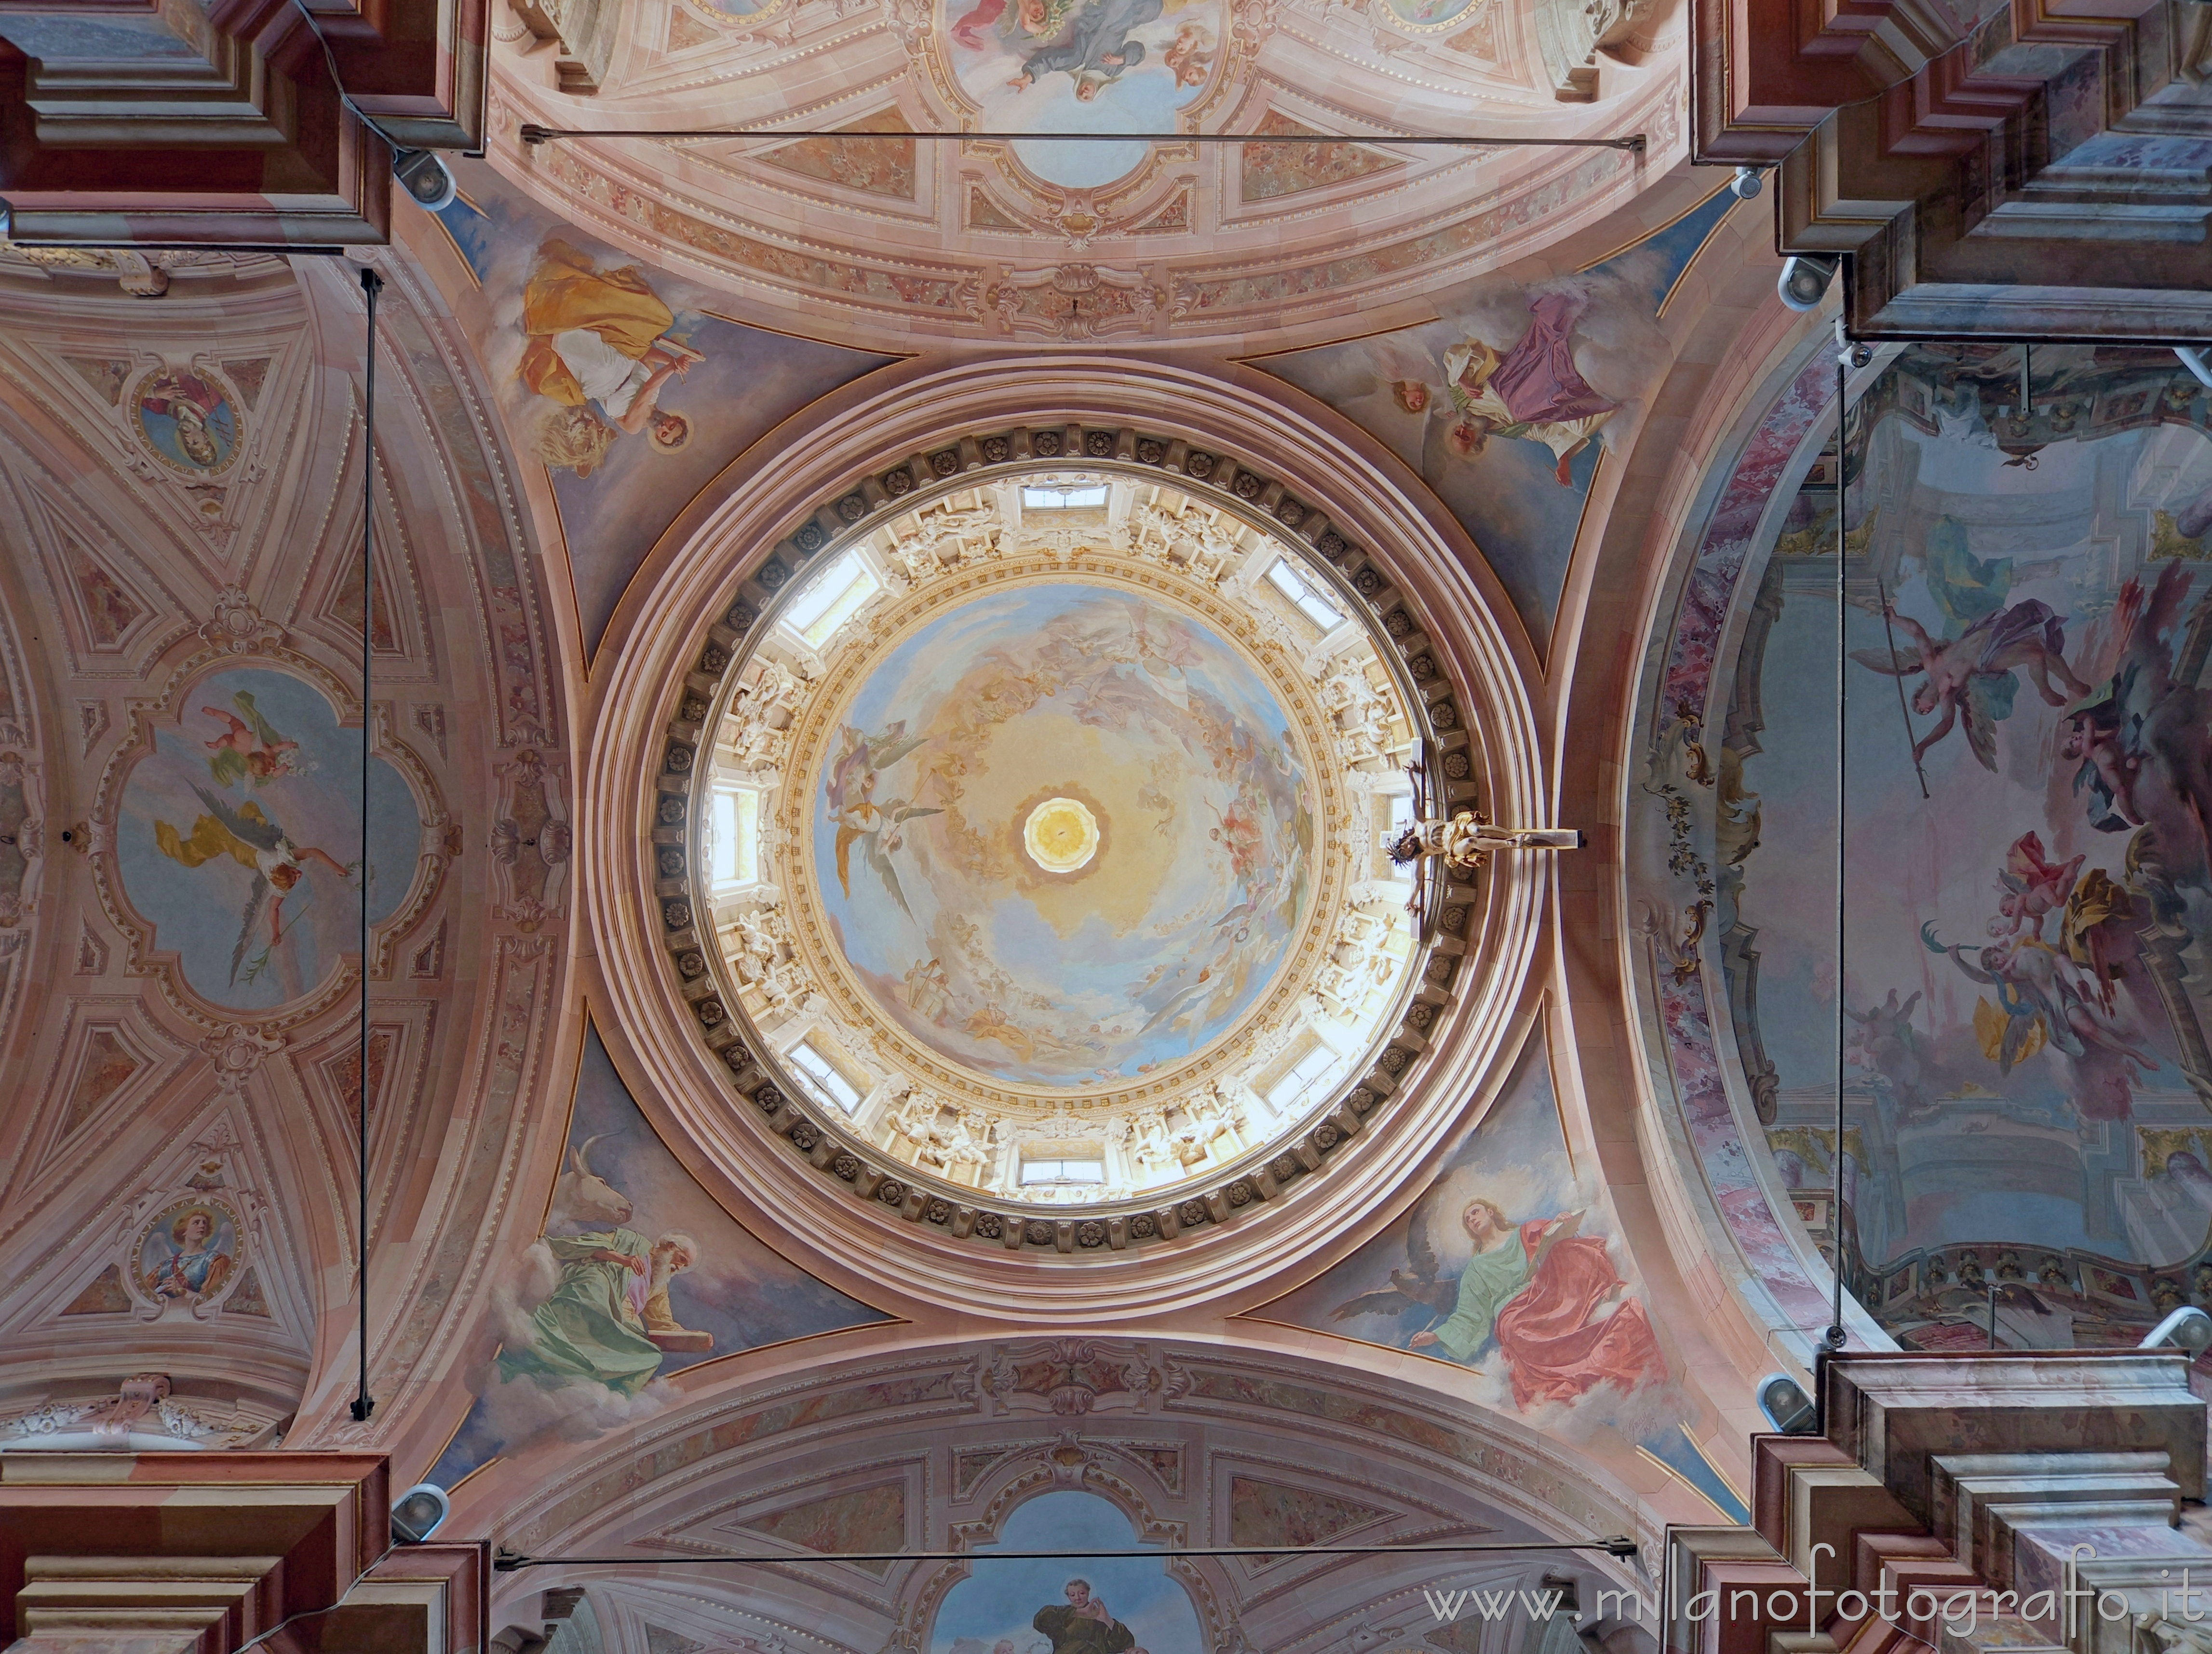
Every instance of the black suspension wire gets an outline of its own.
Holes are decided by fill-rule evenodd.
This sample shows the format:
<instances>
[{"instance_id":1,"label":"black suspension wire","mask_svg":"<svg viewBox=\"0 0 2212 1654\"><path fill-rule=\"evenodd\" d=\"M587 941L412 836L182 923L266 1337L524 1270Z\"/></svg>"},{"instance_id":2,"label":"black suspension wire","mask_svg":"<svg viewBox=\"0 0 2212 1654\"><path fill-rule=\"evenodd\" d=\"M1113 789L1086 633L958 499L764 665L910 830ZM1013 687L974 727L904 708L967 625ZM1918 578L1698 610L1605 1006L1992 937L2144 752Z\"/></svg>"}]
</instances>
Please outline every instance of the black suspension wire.
<instances>
[{"instance_id":1,"label":"black suspension wire","mask_svg":"<svg viewBox=\"0 0 2212 1654\"><path fill-rule=\"evenodd\" d=\"M1066 1549L775 1554L726 1553L659 1556L578 1556L535 1557L502 1548L495 1554L494 1571L506 1573L532 1567L815 1564L915 1561L1085 1560L1133 1559L1456 1554L1599 1550L1624 1560L1638 1554L1638 1542L1624 1535L1589 1542L1507 1542L1400 1545L1338 1545L1173 1548Z\"/></svg>"},{"instance_id":2,"label":"black suspension wire","mask_svg":"<svg viewBox=\"0 0 2212 1654\"><path fill-rule=\"evenodd\" d=\"M1836 1044L1833 1172L1831 1221L1833 1247L1832 1317L1822 1340L1826 1351L1840 1351L1848 1341L1844 1324L1844 1243L1842 1219L1845 1116L1844 1098L1846 1019L1845 975L1847 871L1845 862L1848 769L1846 551L1845 516L1847 493L1845 478L1848 376L1852 346L1842 342L1840 320L1838 338L1842 346L1837 366L1836 511L1837 775L1838 802L1836 842Z\"/></svg>"},{"instance_id":3,"label":"black suspension wire","mask_svg":"<svg viewBox=\"0 0 2212 1654\"><path fill-rule=\"evenodd\" d=\"M374 445L378 299L385 283L376 270L363 267L360 276L366 302L366 331L362 553L361 818L359 1063L357 1110L358 1227L357 1231L358 1385L350 1411L354 1420L366 1422L374 1411L368 1380L368 1307L367 1288L369 1207L369 1131L368 1128L370 921L369 915L369 797L374 714L373 701L374 489L376 459Z\"/></svg>"},{"instance_id":4,"label":"black suspension wire","mask_svg":"<svg viewBox=\"0 0 2212 1654\"><path fill-rule=\"evenodd\" d=\"M1216 144L1282 142L1278 138L1255 133L1097 132L1040 131L1031 132L921 131L889 134L840 130L814 130L741 126L676 129L648 128L572 129L525 123L520 129L520 140L527 146L569 138L633 138L673 141L756 137L781 143L806 139L850 141L891 137L923 142L1036 141L1110 143L1136 143ZM1466 148L1584 148L1643 153L1648 145L1644 133L1608 138L1455 136L1376 133L1301 133L1297 141Z\"/></svg>"}]
</instances>

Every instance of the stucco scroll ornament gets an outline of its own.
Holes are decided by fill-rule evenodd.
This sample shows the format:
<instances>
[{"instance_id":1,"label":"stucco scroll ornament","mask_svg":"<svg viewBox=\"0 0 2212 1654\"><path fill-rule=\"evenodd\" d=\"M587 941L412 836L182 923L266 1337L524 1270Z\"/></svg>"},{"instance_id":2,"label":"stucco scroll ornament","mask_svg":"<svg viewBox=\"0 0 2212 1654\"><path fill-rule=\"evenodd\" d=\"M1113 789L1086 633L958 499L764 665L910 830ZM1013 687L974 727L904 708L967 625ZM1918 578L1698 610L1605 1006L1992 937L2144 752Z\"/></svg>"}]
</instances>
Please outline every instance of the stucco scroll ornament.
<instances>
[{"instance_id":1,"label":"stucco scroll ornament","mask_svg":"<svg viewBox=\"0 0 2212 1654\"><path fill-rule=\"evenodd\" d=\"M266 1057L285 1048L286 1042L282 1037L268 1034L253 1025L229 1022L216 1028L199 1043L199 1048L213 1065L216 1085L225 1093L234 1094L241 1091Z\"/></svg>"},{"instance_id":2,"label":"stucco scroll ornament","mask_svg":"<svg viewBox=\"0 0 2212 1654\"><path fill-rule=\"evenodd\" d=\"M980 1380L999 1412L1044 1411L1059 1417L1085 1417L1099 1409L1144 1413L1164 1383L1163 1374L1147 1345L1100 1340L1054 1338L994 1347Z\"/></svg>"},{"instance_id":3,"label":"stucco scroll ornament","mask_svg":"<svg viewBox=\"0 0 2212 1654\"><path fill-rule=\"evenodd\" d=\"M198 629L199 635L216 648L228 654L248 654L272 648L284 641L284 629L263 617L247 593L240 587L228 586L216 593L211 618Z\"/></svg>"}]
</instances>

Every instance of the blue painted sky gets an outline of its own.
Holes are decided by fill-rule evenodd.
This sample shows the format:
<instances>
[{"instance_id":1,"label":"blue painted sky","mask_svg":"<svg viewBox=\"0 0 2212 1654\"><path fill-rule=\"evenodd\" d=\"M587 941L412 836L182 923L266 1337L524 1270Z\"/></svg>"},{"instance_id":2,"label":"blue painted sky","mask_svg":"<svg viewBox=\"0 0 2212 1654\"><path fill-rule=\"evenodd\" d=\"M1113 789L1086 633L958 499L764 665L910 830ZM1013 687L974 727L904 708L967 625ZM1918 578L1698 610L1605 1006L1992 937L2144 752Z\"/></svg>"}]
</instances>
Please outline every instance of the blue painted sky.
<instances>
[{"instance_id":1,"label":"blue painted sky","mask_svg":"<svg viewBox=\"0 0 2212 1654\"><path fill-rule=\"evenodd\" d=\"M1167 1574L1164 1559L1099 1557L1069 1560L977 1560L970 1577L952 1587L939 1607L927 1641L928 1654L956 1654L956 1645L970 1641L981 1647L959 1649L957 1654L987 1654L1002 1639L1012 1641L1014 1654L1048 1654L1049 1640L1032 1626L1038 1609L1066 1603L1066 1584L1071 1578L1084 1578L1115 1618L1128 1627L1146 1654L1206 1654L1198 1619L1184 1588ZM1079 1549L1093 1546L1103 1551L1133 1548L1139 1542L1127 1517L1103 1497L1086 1492L1062 1489L1041 1494L1016 1507L1005 1519L1001 1543L975 1548L979 1560L1000 1550Z\"/></svg>"}]
</instances>

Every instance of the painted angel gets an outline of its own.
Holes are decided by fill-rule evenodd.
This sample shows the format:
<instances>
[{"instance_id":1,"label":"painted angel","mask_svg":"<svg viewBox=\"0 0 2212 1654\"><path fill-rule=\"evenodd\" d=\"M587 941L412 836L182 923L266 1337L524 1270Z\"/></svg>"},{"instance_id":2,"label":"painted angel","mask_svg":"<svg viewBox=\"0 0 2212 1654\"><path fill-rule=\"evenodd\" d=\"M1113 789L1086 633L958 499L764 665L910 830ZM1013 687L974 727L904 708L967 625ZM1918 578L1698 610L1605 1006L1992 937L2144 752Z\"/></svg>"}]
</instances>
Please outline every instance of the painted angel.
<instances>
[{"instance_id":1,"label":"painted angel","mask_svg":"<svg viewBox=\"0 0 2212 1654\"><path fill-rule=\"evenodd\" d=\"M1930 952L1947 954L1968 979L1995 988L2003 1025L1996 1033L1992 1055L2003 1073L2038 1049L2045 1039L2066 1056L2082 1060L2094 1046L2152 1072L2160 1066L2158 1058L2132 1043L2106 1006L2109 988L2085 965L2031 935L1984 947L1972 959L1965 945L1939 943L1932 921L1921 927L1923 944Z\"/></svg>"},{"instance_id":2,"label":"painted angel","mask_svg":"<svg viewBox=\"0 0 2212 1654\"><path fill-rule=\"evenodd\" d=\"M919 807L903 798L877 802L872 796L878 773L891 767L923 744L927 736L906 736L906 721L902 719L878 735L866 736L848 725L843 728L844 745L833 766L826 790L827 801L836 826L835 853L841 888L849 899L851 852L858 844L864 860L902 910L912 915L890 856L902 842L904 824L912 820L943 812L939 807Z\"/></svg>"},{"instance_id":3,"label":"painted angel","mask_svg":"<svg viewBox=\"0 0 2212 1654\"><path fill-rule=\"evenodd\" d=\"M2091 691L2065 662L2063 621L2045 603L2030 599L1977 618L1958 638L1932 638L1917 623L1888 605L1883 612L1906 635L1911 648L1852 651L1852 658L1881 674L1901 678L1922 672L1927 678L1914 693L1913 708L1923 715L1942 713L1939 723L1913 745L1916 763L1962 721L1973 756L1986 769L1996 772L1995 725L2010 715L2018 670L2024 668L2046 703L2057 708Z\"/></svg>"},{"instance_id":4,"label":"painted angel","mask_svg":"<svg viewBox=\"0 0 2212 1654\"><path fill-rule=\"evenodd\" d=\"M2039 835L2031 830L2014 841L1997 876L2004 893L1999 903L2001 919L1990 921L1991 935L2016 935L2026 923L2031 935L2040 937L2045 915L2064 906L2087 857L2078 854L2063 865L2048 862Z\"/></svg>"},{"instance_id":5,"label":"painted angel","mask_svg":"<svg viewBox=\"0 0 2212 1654\"><path fill-rule=\"evenodd\" d=\"M2100 831L2124 831L2147 826L2153 830L2160 863L2177 883L2212 883L2212 737L2206 734L2206 696L2175 668L2172 633L2191 581L2184 563L2168 562L2148 596L2136 580L2127 581L2116 605L2112 631L2120 641L2107 679L2068 710L2060 756L2081 761L2073 789L2090 793L2090 822Z\"/></svg>"},{"instance_id":6,"label":"painted angel","mask_svg":"<svg viewBox=\"0 0 2212 1654\"><path fill-rule=\"evenodd\" d=\"M252 946L256 927L266 909L269 940L248 973L249 981L258 970L260 961L283 940L282 909L284 900L312 865L322 867L351 885L357 863L349 867L319 848L299 846L252 800L236 806L195 783L192 788L210 812L196 818L190 837L183 836L173 824L157 820L154 824L157 849L185 867L195 867L227 854L253 873L238 939L232 955L229 980L234 985Z\"/></svg>"},{"instance_id":7,"label":"painted angel","mask_svg":"<svg viewBox=\"0 0 2212 1654\"><path fill-rule=\"evenodd\" d=\"M255 788L271 778L296 770L298 744L282 736L258 711L253 694L242 689L232 697L237 714L204 705L202 714L221 721L226 727L223 732L203 745L212 755L209 763L216 785L228 787L248 779Z\"/></svg>"}]
</instances>

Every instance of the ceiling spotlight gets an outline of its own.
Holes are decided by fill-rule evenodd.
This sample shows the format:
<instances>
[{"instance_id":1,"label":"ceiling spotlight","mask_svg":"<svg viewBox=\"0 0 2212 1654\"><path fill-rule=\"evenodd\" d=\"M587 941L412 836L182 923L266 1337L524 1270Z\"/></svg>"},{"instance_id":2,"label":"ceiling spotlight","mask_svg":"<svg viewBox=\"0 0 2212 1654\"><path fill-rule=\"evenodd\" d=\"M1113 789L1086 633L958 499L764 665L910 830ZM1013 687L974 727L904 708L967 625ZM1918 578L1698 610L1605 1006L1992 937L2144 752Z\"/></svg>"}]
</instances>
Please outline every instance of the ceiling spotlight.
<instances>
[{"instance_id":1,"label":"ceiling spotlight","mask_svg":"<svg viewBox=\"0 0 2212 1654\"><path fill-rule=\"evenodd\" d=\"M1778 290L1783 303L1795 312L1812 312L1819 307L1832 283L1838 264L1837 257L1826 255L1794 255L1786 260L1778 283Z\"/></svg>"},{"instance_id":2,"label":"ceiling spotlight","mask_svg":"<svg viewBox=\"0 0 2212 1654\"><path fill-rule=\"evenodd\" d=\"M391 1526L394 1543L418 1544L430 1538L450 1513L450 1500L445 1490L434 1484L425 1482L406 1489L393 1503L391 1511Z\"/></svg>"},{"instance_id":3,"label":"ceiling spotlight","mask_svg":"<svg viewBox=\"0 0 2212 1654\"><path fill-rule=\"evenodd\" d=\"M452 204L456 198L457 188L450 171L435 154L424 149L400 149L394 153L393 173L410 198L426 210L434 212Z\"/></svg>"},{"instance_id":4,"label":"ceiling spotlight","mask_svg":"<svg viewBox=\"0 0 2212 1654\"><path fill-rule=\"evenodd\" d=\"M2139 1347L2147 1349L2171 1347L2197 1355L2212 1347L2212 1315L2196 1306L2183 1305L2172 1312L2142 1339Z\"/></svg>"},{"instance_id":5,"label":"ceiling spotlight","mask_svg":"<svg viewBox=\"0 0 2212 1654\"><path fill-rule=\"evenodd\" d=\"M1740 166L1735 168L1734 179L1729 186L1733 193L1740 199L1749 199L1758 197L1763 186L1763 176L1759 168L1750 166Z\"/></svg>"},{"instance_id":6,"label":"ceiling spotlight","mask_svg":"<svg viewBox=\"0 0 2212 1654\"><path fill-rule=\"evenodd\" d=\"M2207 359L2212 356L2212 350L2206 347L2178 345L2173 348L2177 356L2194 376L2209 388L2212 388L2212 362ZM0 234L4 234L4 221L0 219Z\"/></svg>"},{"instance_id":7,"label":"ceiling spotlight","mask_svg":"<svg viewBox=\"0 0 2212 1654\"><path fill-rule=\"evenodd\" d=\"M1757 1389L1759 1405L1774 1430L1786 1435L1808 1435L1814 1432L1817 1423L1817 1410L1802 1386L1787 1374L1776 1372L1761 1382Z\"/></svg>"}]
</instances>

